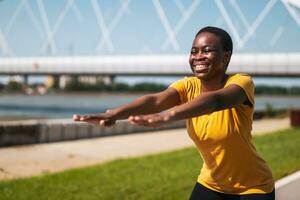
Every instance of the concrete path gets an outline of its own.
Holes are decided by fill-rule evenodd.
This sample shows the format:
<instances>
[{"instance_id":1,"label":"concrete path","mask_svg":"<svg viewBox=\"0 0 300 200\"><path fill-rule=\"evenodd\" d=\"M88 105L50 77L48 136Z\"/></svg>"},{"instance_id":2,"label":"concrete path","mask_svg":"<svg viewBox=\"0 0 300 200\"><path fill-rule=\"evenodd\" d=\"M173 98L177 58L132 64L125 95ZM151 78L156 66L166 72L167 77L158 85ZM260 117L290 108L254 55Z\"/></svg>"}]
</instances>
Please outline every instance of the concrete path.
<instances>
[{"instance_id":1,"label":"concrete path","mask_svg":"<svg viewBox=\"0 0 300 200\"><path fill-rule=\"evenodd\" d=\"M282 179L276 182L275 186L276 190L276 200L300 200L300 171L297 172Z\"/></svg>"},{"instance_id":2,"label":"concrete path","mask_svg":"<svg viewBox=\"0 0 300 200\"><path fill-rule=\"evenodd\" d=\"M0 149L0 179L7 179L23 177L41 174L44 173L61 171L66 169L86 166L104 162L118 158L141 156L146 154L150 154L182 148L193 145L187 136L184 129L177 129L158 132L154 132L133 134L100 138L86 139L82 140L34 145L5 148Z\"/></svg>"},{"instance_id":3,"label":"concrete path","mask_svg":"<svg viewBox=\"0 0 300 200\"><path fill-rule=\"evenodd\" d=\"M143 155L169 151L194 145L190 139L189 139L185 129L170 130L146 133L142 133L100 138L96 138L73 141L43 144L22 146L4 148L0 148L0 180L18 178L60 171L72 168L82 167L100 163L119 158L141 156ZM259 134L266 133L289 127L289 119L267 119L255 121L253 125L253 134Z\"/></svg>"}]
</instances>

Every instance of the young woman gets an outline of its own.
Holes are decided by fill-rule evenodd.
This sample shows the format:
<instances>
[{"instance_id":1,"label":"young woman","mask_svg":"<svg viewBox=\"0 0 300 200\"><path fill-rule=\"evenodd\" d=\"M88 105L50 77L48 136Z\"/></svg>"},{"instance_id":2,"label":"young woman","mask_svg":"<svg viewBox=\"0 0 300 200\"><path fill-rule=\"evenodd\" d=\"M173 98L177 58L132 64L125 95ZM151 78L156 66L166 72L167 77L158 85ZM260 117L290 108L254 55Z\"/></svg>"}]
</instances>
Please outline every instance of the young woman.
<instances>
[{"instance_id":1,"label":"young woman","mask_svg":"<svg viewBox=\"0 0 300 200\"><path fill-rule=\"evenodd\" d=\"M232 40L227 32L217 27L205 27L197 33L193 42L190 54L189 63L194 76L177 81L164 91L158 93L145 95L128 104L103 113L91 115L74 115L72 119L105 126L110 126L120 119L127 119L133 124L145 126L159 126L182 119L187 119L187 129L189 135L196 145L204 161L201 171L191 195L190 199L219 200L275 200L274 183L271 172L265 161L258 155L251 141L251 134L254 106L254 86L251 77L245 74L226 75L226 70L229 64L232 52Z\"/></svg>"}]
</instances>

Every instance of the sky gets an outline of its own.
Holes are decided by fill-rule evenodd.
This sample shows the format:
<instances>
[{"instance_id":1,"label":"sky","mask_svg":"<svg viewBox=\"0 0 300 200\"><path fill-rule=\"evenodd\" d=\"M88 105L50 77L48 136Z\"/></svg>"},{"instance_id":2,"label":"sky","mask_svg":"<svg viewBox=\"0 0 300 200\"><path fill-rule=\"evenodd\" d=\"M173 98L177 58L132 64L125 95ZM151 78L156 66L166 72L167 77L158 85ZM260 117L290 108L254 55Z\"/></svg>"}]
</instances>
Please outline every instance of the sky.
<instances>
[{"instance_id":1,"label":"sky","mask_svg":"<svg viewBox=\"0 0 300 200\"><path fill-rule=\"evenodd\" d=\"M300 52L300 27L289 13L283 3L279 0L254 0L250 1L238 0L193 0L100 0L76 0L72 1L44 0L0 0L0 41L1 46L0 57L41 56L69 56L136 54L175 54L188 53L194 36L200 28L209 25L222 27L230 33L234 42L234 51L238 53L283 52ZM243 41L251 27L255 30L253 36ZM228 16L229 21L222 14L220 7L223 7ZM51 35L54 31L52 46L47 42ZM270 8L266 15L262 15L265 8ZM174 40L169 41L173 32ZM262 23L257 23L260 17ZM299 8L291 7L296 9L299 13Z\"/></svg>"},{"instance_id":2,"label":"sky","mask_svg":"<svg viewBox=\"0 0 300 200\"><path fill-rule=\"evenodd\" d=\"M288 7L298 13L298 19L292 17L281 0L253 0L249 1L241 0L118 0L67 0L63 1L55 0L0 0L0 57L24 57L47 56L80 56L103 55L128 55L151 54L188 54L195 34L204 26L218 26L228 31L233 38L234 46L234 53L300 52L300 7L292 6ZM300 80L295 82L300 86ZM254 34L249 34L252 29ZM172 80L164 79L167 82Z\"/></svg>"}]
</instances>

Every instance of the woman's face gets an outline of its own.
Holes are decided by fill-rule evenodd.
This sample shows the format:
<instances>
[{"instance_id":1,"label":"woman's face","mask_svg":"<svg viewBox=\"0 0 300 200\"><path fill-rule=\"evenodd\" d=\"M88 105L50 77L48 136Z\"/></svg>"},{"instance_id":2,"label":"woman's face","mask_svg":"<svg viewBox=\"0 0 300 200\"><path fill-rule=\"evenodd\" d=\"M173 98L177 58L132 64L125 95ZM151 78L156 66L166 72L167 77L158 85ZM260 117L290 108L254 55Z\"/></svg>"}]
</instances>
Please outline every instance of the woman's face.
<instances>
[{"instance_id":1,"label":"woman's face","mask_svg":"<svg viewBox=\"0 0 300 200\"><path fill-rule=\"evenodd\" d=\"M216 77L223 76L225 74L227 62L229 61L228 58L230 58L231 52L225 52L223 49L220 38L214 34L207 32L203 32L198 35L194 40L191 50L189 61L192 70L195 76L200 79L205 80L210 80Z\"/></svg>"}]
</instances>

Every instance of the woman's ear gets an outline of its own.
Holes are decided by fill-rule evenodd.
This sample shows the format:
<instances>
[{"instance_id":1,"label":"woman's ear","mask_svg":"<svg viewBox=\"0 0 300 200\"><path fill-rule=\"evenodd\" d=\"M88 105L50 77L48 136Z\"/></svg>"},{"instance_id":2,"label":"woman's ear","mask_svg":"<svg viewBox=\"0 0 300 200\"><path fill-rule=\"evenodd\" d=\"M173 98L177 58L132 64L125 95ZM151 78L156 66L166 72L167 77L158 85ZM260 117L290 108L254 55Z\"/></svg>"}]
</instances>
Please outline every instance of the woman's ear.
<instances>
[{"instance_id":1,"label":"woman's ear","mask_svg":"<svg viewBox=\"0 0 300 200\"><path fill-rule=\"evenodd\" d=\"M232 53L231 51L225 51L224 54L223 60L224 64L226 67L227 70L227 67L230 61Z\"/></svg>"}]
</instances>

